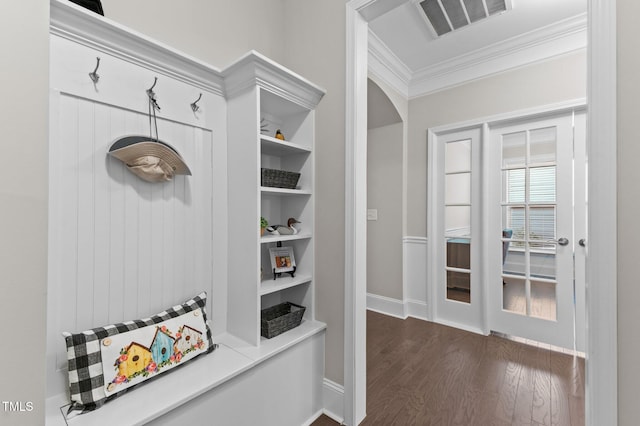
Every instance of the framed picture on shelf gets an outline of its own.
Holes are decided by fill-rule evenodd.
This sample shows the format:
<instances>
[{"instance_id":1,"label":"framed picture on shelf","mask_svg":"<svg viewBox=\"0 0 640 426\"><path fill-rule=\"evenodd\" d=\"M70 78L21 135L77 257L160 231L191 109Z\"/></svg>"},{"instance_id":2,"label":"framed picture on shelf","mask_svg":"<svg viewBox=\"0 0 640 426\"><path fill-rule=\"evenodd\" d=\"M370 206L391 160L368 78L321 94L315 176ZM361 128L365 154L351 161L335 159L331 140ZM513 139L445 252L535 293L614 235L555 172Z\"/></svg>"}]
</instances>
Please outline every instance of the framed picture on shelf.
<instances>
[{"instance_id":1,"label":"framed picture on shelf","mask_svg":"<svg viewBox=\"0 0 640 426\"><path fill-rule=\"evenodd\" d=\"M269 249L271 265L275 279L280 276L281 273L289 273L293 277L296 269L296 265L292 247L273 247Z\"/></svg>"}]
</instances>

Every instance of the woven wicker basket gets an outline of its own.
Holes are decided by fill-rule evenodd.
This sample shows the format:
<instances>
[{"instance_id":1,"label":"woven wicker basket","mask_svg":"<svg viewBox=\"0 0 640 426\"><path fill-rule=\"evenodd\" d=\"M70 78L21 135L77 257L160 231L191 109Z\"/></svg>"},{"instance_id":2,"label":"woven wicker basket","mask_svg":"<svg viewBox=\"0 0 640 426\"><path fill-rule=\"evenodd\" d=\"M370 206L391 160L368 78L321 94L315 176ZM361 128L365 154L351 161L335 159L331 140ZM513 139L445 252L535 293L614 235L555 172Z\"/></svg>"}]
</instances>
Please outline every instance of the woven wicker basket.
<instances>
[{"instance_id":1,"label":"woven wicker basket","mask_svg":"<svg viewBox=\"0 0 640 426\"><path fill-rule=\"evenodd\" d=\"M282 170L263 168L261 168L261 186L291 189L295 189L298 181L300 177L300 173L286 171Z\"/></svg>"},{"instance_id":2,"label":"woven wicker basket","mask_svg":"<svg viewBox=\"0 0 640 426\"><path fill-rule=\"evenodd\" d=\"M261 335L266 338L271 338L300 325L306 308L289 302L286 302L261 310Z\"/></svg>"}]
</instances>

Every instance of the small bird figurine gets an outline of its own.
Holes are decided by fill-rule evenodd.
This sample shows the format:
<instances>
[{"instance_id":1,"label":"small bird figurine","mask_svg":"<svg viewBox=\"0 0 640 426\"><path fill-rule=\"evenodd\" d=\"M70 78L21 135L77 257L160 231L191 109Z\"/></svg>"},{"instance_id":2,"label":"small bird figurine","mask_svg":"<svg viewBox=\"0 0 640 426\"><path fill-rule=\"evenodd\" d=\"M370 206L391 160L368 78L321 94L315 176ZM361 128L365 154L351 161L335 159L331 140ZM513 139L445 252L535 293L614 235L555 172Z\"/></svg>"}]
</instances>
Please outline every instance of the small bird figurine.
<instances>
[{"instance_id":1,"label":"small bird figurine","mask_svg":"<svg viewBox=\"0 0 640 426\"><path fill-rule=\"evenodd\" d=\"M280 129L277 129L275 134L275 138L284 141L285 139L284 135L281 133Z\"/></svg>"},{"instance_id":2,"label":"small bird figurine","mask_svg":"<svg viewBox=\"0 0 640 426\"><path fill-rule=\"evenodd\" d=\"M274 235L296 235L299 231L295 226L295 224L302 223L294 218L289 218L286 225L272 225L267 227L266 230L270 233Z\"/></svg>"}]
</instances>

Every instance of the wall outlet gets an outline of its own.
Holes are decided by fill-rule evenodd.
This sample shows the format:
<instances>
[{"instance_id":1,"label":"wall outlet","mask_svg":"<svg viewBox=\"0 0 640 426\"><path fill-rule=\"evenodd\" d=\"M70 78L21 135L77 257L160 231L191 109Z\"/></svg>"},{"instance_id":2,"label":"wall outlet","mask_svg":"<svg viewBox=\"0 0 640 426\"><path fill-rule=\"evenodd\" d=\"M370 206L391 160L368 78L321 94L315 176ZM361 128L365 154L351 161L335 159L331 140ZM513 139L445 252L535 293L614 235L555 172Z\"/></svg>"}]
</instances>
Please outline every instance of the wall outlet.
<instances>
[{"instance_id":1,"label":"wall outlet","mask_svg":"<svg viewBox=\"0 0 640 426\"><path fill-rule=\"evenodd\" d=\"M367 212L367 220L371 220L374 221L378 220L378 210L376 209L368 209Z\"/></svg>"}]
</instances>

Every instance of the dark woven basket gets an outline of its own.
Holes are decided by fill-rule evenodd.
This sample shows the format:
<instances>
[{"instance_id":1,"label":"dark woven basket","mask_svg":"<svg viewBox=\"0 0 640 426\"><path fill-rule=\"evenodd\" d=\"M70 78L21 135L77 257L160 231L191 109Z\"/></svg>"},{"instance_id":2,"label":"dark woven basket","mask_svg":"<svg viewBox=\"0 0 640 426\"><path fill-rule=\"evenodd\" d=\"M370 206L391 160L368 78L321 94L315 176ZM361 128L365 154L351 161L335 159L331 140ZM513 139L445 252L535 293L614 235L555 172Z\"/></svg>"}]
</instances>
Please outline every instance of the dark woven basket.
<instances>
[{"instance_id":1,"label":"dark woven basket","mask_svg":"<svg viewBox=\"0 0 640 426\"><path fill-rule=\"evenodd\" d=\"M295 189L300 176L300 173L286 171L274 169L261 168L261 185L268 187L274 187L290 189Z\"/></svg>"},{"instance_id":2,"label":"dark woven basket","mask_svg":"<svg viewBox=\"0 0 640 426\"><path fill-rule=\"evenodd\" d=\"M261 310L261 335L266 338L271 338L300 325L306 308L302 306L288 302L286 302Z\"/></svg>"}]
</instances>

